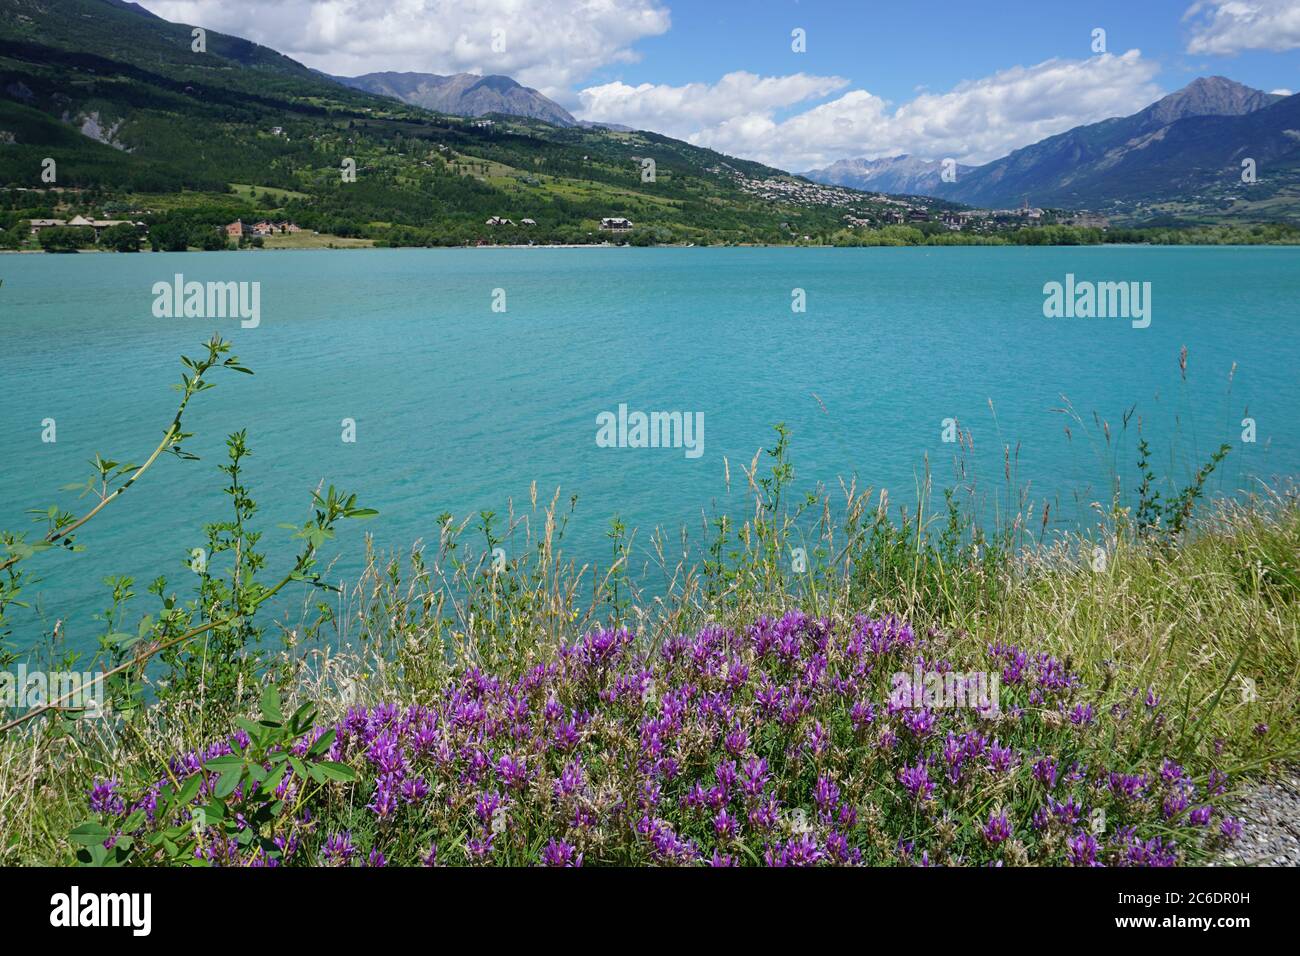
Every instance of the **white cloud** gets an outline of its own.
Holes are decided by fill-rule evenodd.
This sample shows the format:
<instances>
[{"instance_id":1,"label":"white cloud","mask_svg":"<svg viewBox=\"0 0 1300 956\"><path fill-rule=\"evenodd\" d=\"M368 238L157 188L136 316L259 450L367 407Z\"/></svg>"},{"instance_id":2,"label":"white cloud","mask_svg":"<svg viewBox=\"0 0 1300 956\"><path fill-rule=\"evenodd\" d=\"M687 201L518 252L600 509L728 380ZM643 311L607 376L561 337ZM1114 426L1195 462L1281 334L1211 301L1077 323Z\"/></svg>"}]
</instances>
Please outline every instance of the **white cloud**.
<instances>
[{"instance_id":1,"label":"white cloud","mask_svg":"<svg viewBox=\"0 0 1300 956\"><path fill-rule=\"evenodd\" d=\"M1289 96L1293 95L1293 91L1289 89L1285 88L1279 88L1270 91L1273 95Z\"/></svg>"},{"instance_id":2,"label":"white cloud","mask_svg":"<svg viewBox=\"0 0 1300 956\"><path fill-rule=\"evenodd\" d=\"M893 110L885 100L865 90L850 90L831 101L778 120L777 111L842 88L844 81L834 77L789 76L764 78L745 73L731 73L715 84L693 84L681 87L646 84L634 87L614 83L581 91L582 118L639 126L686 139L693 143L792 170L803 170L848 157L872 158L907 153L927 158L952 157L963 163L984 163L1019 147L1082 124L1137 111L1161 95L1152 80L1158 68L1133 50L1119 56L1108 54L1080 60L1051 60L1029 67L1014 67L978 80L963 82L947 93L923 93Z\"/></svg>"},{"instance_id":3,"label":"white cloud","mask_svg":"<svg viewBox=\"0 0 1300 956\"><path fill-rule=\"evenodd\" d=\"M1184 20L1191 21L1191 32L1186 51L1193 54L1234 54L1245 50L1258 49L1278 52L1300 47L1300 0L1198 0L1184 13Z\"/></svg>"},{"instance_id":4,"label":"white cloud","mask_svg":"<svg viewBox=\"0 0 1300 956\"><path fill-rule=\"evenodd\" d=\"M600 119L653 130L672 136L685 137L706 127L722 124L738 116L766 114L844 89L850 82L844 78L815 76L800 73L783 76L763 77L749 72L739 71L724 75L716 84L692 83L680 87L645 83L635 86L614 82L581 90L579 95L581 113L585 118Z\"/></svg>"},{"instance_id":5,"label":"white cloud","mask_svg":"<svg viewBox=\"0 0 1300 956\"><path fill-rule=\"evenodd\" d=\"M388 70L437 73L502 73L552 96L561 96L601 66L637 59L631 45L644 38L667 32L671 15L660 0L271 0L142 0L151 11L167 19L244 37L275 49L314 68L338 75ZM504 30L504 52L493 51L493 30Z\"/></svg>"}]
</instances>

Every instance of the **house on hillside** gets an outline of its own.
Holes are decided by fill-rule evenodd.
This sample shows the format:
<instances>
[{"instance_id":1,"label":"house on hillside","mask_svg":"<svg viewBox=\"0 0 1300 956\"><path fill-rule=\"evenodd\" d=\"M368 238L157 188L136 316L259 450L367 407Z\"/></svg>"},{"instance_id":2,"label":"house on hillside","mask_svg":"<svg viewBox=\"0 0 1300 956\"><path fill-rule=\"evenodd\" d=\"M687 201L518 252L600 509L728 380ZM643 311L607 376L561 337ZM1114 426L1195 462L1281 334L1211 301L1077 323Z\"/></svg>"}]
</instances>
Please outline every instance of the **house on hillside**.
<instances>
[{"instance_id":1,"label":"house on hillside","mask_svg":"<svg viewBox=\"0 0 1300 956\"><path fill-rule=\"evenodd\" d=\"M513 221L508 218L497 216L491 216L485 223L486 225L493 226L509 226L514 225Z\"/></svg>"},{"instance_id":2,"label":"house on hillside","mask_svg":"<svg viewBox=\"0 0 1300 956\"><path fill-rule=\"evenodd\" d=\"M623 217L605 217L601 219L600 229L608 231L619 232L630 231L633 227L633 223L629 220Z\"/></svg>"},{"instance_id":3,"label":"house on hillside","mask_svg":"<svg viewBox=\"0 0 1300 956\"><path fill-rule=\"evenodd\" d=\"M62 227L67 225L67 221L60 219L32 219L28 221L32 236L37 236L42 229L51 228Z\"/></svg>"},{"instance_id":4,"label":"house on hillside","mask_svg":"<svg viewBox=\"0 0 1300 956\"><path fill-rule=\"evenodd\" d=\"M145 224L138 222L132 222L128 220L108 220L92 219L79 215L67 222L68 227L85 228L93 228L97 242L103 230L120 225L131 225L141 229Z\"/></svg>"},{"instance_id":5,"label":"house on hillside","mask_svg":"<svg viewBox=\"0 0 1300 956\"><path fill-rule=\"evenodd\" d=\"M262 220L253 224L244 223L240 219L221 227L222 231L230 238L239 239L250 236L264 237L276 234L291 234L301 232L301 227L290 221L272 222L268 220Z\"/></svg>"}]
</instances>

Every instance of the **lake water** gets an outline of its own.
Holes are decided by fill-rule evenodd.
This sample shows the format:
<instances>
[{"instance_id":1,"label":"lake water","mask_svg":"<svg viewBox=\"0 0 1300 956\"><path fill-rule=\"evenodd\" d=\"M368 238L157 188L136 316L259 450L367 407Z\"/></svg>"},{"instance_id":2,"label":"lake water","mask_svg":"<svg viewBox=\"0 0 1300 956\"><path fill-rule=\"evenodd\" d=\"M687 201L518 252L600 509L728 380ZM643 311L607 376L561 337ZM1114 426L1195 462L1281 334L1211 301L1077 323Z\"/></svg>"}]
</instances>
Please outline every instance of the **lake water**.
<instances>
[{"instance_id":1,"label":"lake water","mask_svg":"<svg viewBox=\"0 0 1300 956\"><path fill-rule=\"evenodd\" d=\"M220 474L226 433L246 427L254 454L247 467L274 570L292 547L280 523L305 521L310 492L322 479L357 492L381 517L347 525L334 546L337 578L356 573L365 531L384 549L436 538L436 516L526 506L530 482L580 497L566 550L581 561L604 561L611 515L641 529L699 527L701 510L740 505L741 471L781 421L791 428L798 490L849 476L908 501L928 453L940 485L951 477L954 446L943 442L943 419L954 418L974 435L976 468L990 494L1002 487L1002 443L1020 444L1019 481L1066 522L1079 517L1075 502L1107 498L1104 441L1057 413L1064 394L1090 423L1094 410L1115 429L1134 404L1155 449L1182 479L1223 440L1235 446L1212 488L1226 494L1267 477L1300 473L1300 321L1300 248L1060 248L403 250L0 257L0 528L34 528L26 508L85 505L60 487L85 478L94 453L140 462L151 451L174 409L179 357L219 330L256 376L212 375L218 387L195 398L187 422L200 463L167 458L83 532L84 554L46 554L34 562L45 580L32 593L46 620L29 617L17 640L33 642L59 617L73 646L90 647L97 631L89 615L107 604L103 576L130 573L139 591L161 571L183 586L189 550L202 544L201 525L229 514ZM260 282L260 326L242 329L237 319L156 318L152 287L178 273L187 280ZM1077 280L1151 282L1152 322L1142 329L1125 319L1044 318L1044 283ZM597 447L597 416L625 404L632 410L704 413L704 450ZM1258 442L1240 441L1246 412L1257 422ZM1131 475L1135 443L1131 433L1119 457ZM342 442L342 419L356 420L356 442ZM57 442L42 442L44 419L56 420ZM794 289L806 294L806 312L791 311ZM1183 345L1190 354L1185 382L1177 361ZM724 458L730 461L733 496L724 487Z\"/></svg>"}]
</instances>

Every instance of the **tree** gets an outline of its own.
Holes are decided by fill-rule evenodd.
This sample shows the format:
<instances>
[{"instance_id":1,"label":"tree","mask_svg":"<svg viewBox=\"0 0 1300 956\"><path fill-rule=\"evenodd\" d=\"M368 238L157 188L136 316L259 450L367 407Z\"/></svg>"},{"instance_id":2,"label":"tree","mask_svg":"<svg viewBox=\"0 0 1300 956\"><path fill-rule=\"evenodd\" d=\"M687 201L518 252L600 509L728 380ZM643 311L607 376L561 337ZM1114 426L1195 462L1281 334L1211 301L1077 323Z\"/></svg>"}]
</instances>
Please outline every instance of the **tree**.
<instances>
[{"instance_id":1,"label":"tree","mask_svg":"<svg viewBox=\"0 0 1300 956\"><path fill-rule=\"evenodd\" d=\"M44 251L52 253L69 253L94 245L94 233L93 229L82 227L55 227L43 229L39 235L39 243Z\"/></svg>"},{"instance_id":2,"label":"tree","mask_svg":"<svg viewBox=\"0 0 1300 956\"><path fill-rule=\"evenodd\" d=\"M183 223L165 220L156 223L150 228L149 240L153 251L186 251L189 243L189 229Z\"/></svg>"},{"instance_id":3,"label":"tree","mask_svg":"<svg viewBox=\"0 0 1300 956\"><path fill-rule=\"evenodd\" d=\"M137 227L130 223L122 223L105 229L101 234L99 240L100 246L118 252L139 252L141 238Z\"/></svg>"},{"instance_id":4,"label":"tree","mask_svg":"<svg viewBox=\"0 0 1300 956\"><path fill-rule=\"evenodd\" d=\"M199 242L199 247L205 251L223 251L231 248L226 235L222 230L209 229L203 232Z\"/></svg>"}]
</instances>

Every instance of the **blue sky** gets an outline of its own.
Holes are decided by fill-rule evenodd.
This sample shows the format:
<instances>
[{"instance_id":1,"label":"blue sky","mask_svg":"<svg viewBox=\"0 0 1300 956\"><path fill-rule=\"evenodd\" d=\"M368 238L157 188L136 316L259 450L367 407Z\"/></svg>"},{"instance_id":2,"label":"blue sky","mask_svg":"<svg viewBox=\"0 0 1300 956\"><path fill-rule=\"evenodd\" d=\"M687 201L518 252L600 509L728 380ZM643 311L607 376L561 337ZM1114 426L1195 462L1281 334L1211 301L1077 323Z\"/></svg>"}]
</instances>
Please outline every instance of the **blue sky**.
<instances>
[{"instance_id":1,"label":"blue sky","mask_svg":"<svg viewBox=\"0 0 1300 956\"><path fill-rule=\"evenodd\" d=\"M1137 49L1162 65L1161 84L1168 93L1198 75L1222 73L1256 88L1300 90L1300 55L1250 50L1231 56L1186 53L1192 25L1181 20L1192 0L1014 0L897 2L817 0L698 0L671 4L672 30L636 44L644 59L639 63L606 67L592 76L592 80L681 84L740 69L770 75L799 71L841 75L895 102L910 99L919 85L938 92L1017 64L1027 65L1055 57L1076 58L1090 56L1091 30L1103 27L1111 50ZM808 31L808 51L804 54L791 53L789 31L797 25Z\"/></svg>"},{"instance_id":2,"label":"blue sky","mask_svg":"<svg viewBox=\"0 0 1300 956\"><path fill-rule=\"evenodd\" d=\"M557 100L579 117L648 129L798 172L845 158L907 154L979 164L1073 126L1134 112L1199 76L1222 75L1263 90L1300 91L1300 0L1091 0L1087 3L1017 0L894 2L831 0L215 0L143 0L144 6L174 21L205 26L260 41L321 70L343 75L381 71L505 73ZM792 51L791 30L806 30L806 52ZM1096 28L1105 30L1105 51L1093 49Z\"/></svg>"}]
</instances>

